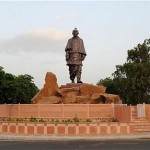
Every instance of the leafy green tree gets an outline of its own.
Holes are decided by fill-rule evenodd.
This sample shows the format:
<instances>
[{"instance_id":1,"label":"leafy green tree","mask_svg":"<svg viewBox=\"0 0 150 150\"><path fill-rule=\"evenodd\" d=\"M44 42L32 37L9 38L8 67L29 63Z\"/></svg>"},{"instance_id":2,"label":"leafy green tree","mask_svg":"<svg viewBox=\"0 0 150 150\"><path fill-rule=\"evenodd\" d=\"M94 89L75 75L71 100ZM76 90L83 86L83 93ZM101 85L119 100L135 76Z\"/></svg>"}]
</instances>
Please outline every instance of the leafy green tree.
<instances>
[{"instance_id":1,"label":"leafy green tree","mask_svg":"<svg viewBox=\"0 0 150 150\"><path fill-rule=\"evenodd\" d=\"M128 54L126 62L122 65L117 65L116 67L116 71L112 74L113 76L113 78L108 78L101 80L96 84L100 85L101 84L107 87L107 91L106 92L110 93L117 94L120 96L123 101L123 103L131 104L135 105L139 103L150 103L150 38L149 40L145 40L144 43L138 45L132 49L127 51L127 55Z\"/></svg>"},{"instance_id":2,"label":"leafy green tree","mask_svg":"<svg viewBox=\"0 0 150 150\"><path fill-rule=\"evenodd\" d=\"M97 82L97 85L102 85L108 88L106 88L106 93L115 94L119 93L118 92L116 86L115 80L109 77L109 78L102 79Z\"/></svg>"},{"instance_id":3,"label":"leafy green tree","mask_svg":"<svg viewBox=\"0 0 150 150\"><path fill-rule=\"evenodd\" d=\"M3 94L2 92L3 98L3 103L15 103L15 93L16 89L15 84L15 76L11 74L7 73L5 73L2 81L3 89L2 90Z\"/></svg>"},{"instance_id":4,"label":"leafy green tree","mask_svg":"<svg viewBox=\"0 0 150 150\"><path fill-rule=\"evenodd\" d=\"M3 67L0 66L0 103L3 103L4 98L3 91L3 79L5 74L5 70L4 72Z\"/></svg>"},{"instance_id":5,"label":"leafy green tree","mask_svg":"<svg viewBox=\"0 0 150 150\"><path fill-rule=\"evenodd\" d=\"M29 75L26 74L24 75L15 76L9 73L6 73L3 69L3 67L0 67L0 103L9 103L7 104L13 103L11 104L20 103L31 103L31 100L34 95L38 92L38 88L36 86L33 81L33 77Z\"/></svg>"},{"instance_id":6,"label":"leafy green tree","mask_svg":"<svg viewBox=\"0 0 150 150\"><path fill-rule=\"evenodd\" d=\"M33 77L30 76L30 75L24 74L26 75L20 75L17 77L16 78L15 85L16 83L16 103L31 103L31 98L38 92L38 88L36 86L33 82Z\"/></svg>"},{"instance_id":7,"label":"leafy green tree","mask_svg":"<svg viewBox=\"0 0 150 150\"><path fill-rule=\"evenodd\" d=\"M125 101L125 103L130 104L146 103L150 103L150 50L149 43L150 45L150 40L145 40L143 44L138 44L137 47L134 48L130 50L128 50L128 55L127 60L125 64L116 66L116 70L113 74L114 80L116 80L118 91L120 90L120 95Z\"/></svg>"}]
</instances>

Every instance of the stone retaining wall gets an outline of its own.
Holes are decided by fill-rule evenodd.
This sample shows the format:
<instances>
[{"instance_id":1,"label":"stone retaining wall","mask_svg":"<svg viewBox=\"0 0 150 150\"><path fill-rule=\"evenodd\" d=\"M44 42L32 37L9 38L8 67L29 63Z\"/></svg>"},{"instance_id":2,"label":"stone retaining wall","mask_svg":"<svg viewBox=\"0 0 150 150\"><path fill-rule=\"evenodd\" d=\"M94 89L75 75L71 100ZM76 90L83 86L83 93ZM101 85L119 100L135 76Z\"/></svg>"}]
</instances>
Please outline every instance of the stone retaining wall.
<instances>
[{"instance_id":1,"label":"stone retaining wall","mask_svg":"<svg viewBox=\"0 0 150 150\"><path fill-rule=\"evenodd\" d=\"M25 135L50 135L48 136L57 135L101 135L126 134L131 134L132 132L132 127L130 123L120 123L116 122L106 123L84 123L76 124L72 123L62 124L57 124L39 123L13 123L1 122L0 125L0 134L6 134Z\"/></svg>"},{"instance_id":2,"label":"stone retaining wall","mask_svg":"<svg viewBox=\"0 0 150 150\"><path fill-rule=\"evenodd\" d=\"M0 106L0 117L20 118L29 118L33 117L38 118L59 118L57 119L66 118L72 118L76 116L79 118L115 118L119 120L120 121L127 122L131 122L130 111L131 111L130 106L113 104L31 104L3 104L1 105Z\"/></svg>"}]
</instances>

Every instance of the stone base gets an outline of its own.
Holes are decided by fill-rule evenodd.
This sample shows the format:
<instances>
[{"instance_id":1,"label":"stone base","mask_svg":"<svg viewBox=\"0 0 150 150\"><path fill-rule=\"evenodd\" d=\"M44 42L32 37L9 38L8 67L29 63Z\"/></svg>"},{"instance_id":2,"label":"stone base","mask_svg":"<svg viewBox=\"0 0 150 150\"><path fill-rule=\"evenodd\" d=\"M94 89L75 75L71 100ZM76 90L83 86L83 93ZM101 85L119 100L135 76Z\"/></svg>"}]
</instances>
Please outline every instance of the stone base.
<instances>
[{"instance_id":1,"label":"stone base","mask_svg":"<svg viewBox=\"0 0 150 150\"><path fill-rule=\"evenodd\" d=\"M32 100L32 103L35 104L57 104L61 103L68 104L76 103L74 104L94 104L113 103L121 103L121 101L118 95L108 94L105 93L107 87L94 85L93 84L83 83L67 83L66 85L62 85L59 87L58 88L57 80L56 76L52 73L50 73L50 72L46 74L45 83L43 89L39 92L36 95Z\"/></svg>"},{"instance_id":2,"label":"stone base","mask_svg":"<svg viewBox=\"0 0 150 150\"><path fill-rule=\"evenodd\" d=\"M68 83L65 85L61 85L60 89L61 88L65 88L78 87L82 85L83 84L85 83Z\"/></svg>"}]
</instances>

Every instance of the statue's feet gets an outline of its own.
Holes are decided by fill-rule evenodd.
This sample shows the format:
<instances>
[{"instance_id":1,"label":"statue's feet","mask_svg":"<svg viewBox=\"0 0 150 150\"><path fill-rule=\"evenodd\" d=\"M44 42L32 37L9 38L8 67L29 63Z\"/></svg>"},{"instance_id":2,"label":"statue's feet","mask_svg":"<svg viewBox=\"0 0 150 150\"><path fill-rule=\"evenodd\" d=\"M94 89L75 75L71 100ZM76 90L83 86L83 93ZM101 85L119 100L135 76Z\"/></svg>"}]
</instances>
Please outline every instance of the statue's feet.
<instances>
[{"instance_id":1,"label":"statue's feet","mask_svg":"<svg viewBox=\"0 0 150 150\"><path fill-rule=\"evenodd\" d=\"M73 79L72 82L73 83L75 83Z\"/></svg>"},{"instance_id":2,"label":"statue's feet","mask_svg":"<svg viewBox=\"0 0 150 150\"><path fill-rule=\"evenodd\" d=\"M77 81L77 83L84 83L81 81Z\"/></svg>"}]
</instances>

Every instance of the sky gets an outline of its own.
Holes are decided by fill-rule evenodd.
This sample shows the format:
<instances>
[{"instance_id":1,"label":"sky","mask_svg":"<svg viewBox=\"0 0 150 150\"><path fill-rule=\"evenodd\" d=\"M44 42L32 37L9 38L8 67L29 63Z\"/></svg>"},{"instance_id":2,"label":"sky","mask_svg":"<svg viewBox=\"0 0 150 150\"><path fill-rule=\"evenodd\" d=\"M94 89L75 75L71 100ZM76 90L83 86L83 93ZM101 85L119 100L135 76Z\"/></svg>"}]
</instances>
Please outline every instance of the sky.
<instances>
[{"instance_id":1,"label":"sky","mask_svg":"<svg viewBox=\"0 0 150 150\"><path fill-rule=\"evenodd\" d=\"M28 74L34 77L35 84L40 88L42 88L44 83L46 72L52 72L57 76L58 84L59 86L70 82L69 75L68 66L66 66L65 57L65 49L68 39L72 37L72 30L76 27L79 31L79 36L83 39L87 55L83 64L82 77L82 81L86 83L95 84L101 79L108 77L110 77L115 70L115 66L125 63L127 56L127 50L134 48L139 43L143 43L144 40L150 38L150 23L149 19L150 9L150 1L0 1L0 66L2 66L6 72L16 75L24 74Z\"/></svg>"}]
</instances>

